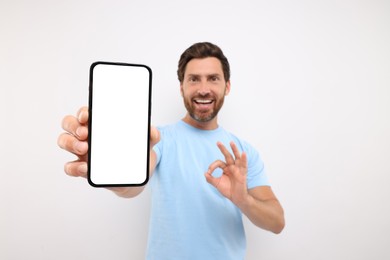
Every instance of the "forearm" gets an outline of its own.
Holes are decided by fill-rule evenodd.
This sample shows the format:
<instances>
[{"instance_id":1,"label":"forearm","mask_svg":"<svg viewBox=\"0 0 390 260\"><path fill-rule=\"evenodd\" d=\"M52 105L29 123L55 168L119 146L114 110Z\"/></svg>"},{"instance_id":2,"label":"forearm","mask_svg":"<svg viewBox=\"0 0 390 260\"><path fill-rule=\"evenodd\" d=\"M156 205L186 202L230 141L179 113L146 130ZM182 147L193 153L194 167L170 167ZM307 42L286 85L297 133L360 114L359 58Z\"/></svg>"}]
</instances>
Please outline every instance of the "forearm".
<instances>
[{"instance_id":1,"label":"forearm","mask_svg":"<svg viewBox=\"0 0 390 260\"><path fill-rule=\"evenodd\" d=\"M285 226L284 213L282 207L277 199L260 200L256 198L249 194L248 197L239 207L241 210L248 218L253 224L261 228L272 232L277 234L281 232Z\"/></svg>"}]
</instances>

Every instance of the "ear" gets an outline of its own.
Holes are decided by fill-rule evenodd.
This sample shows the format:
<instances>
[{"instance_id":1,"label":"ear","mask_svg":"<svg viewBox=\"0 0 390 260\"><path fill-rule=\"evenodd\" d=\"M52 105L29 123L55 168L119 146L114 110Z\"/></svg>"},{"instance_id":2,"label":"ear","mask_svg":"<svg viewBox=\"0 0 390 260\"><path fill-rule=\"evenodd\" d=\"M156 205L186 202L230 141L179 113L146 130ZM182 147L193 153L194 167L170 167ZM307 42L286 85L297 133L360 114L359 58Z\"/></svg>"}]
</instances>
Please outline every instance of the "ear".
<instances>
[{"instance_id":1,"label":"ear","mask_svg":"<svg viewBox=\"0 0 390 260\"><path fill-rule=\"evenodd\" d=\"M226 82L225 96L226 96L230 93L231 87L230 80Z\"/></svg>"}]
</instances>

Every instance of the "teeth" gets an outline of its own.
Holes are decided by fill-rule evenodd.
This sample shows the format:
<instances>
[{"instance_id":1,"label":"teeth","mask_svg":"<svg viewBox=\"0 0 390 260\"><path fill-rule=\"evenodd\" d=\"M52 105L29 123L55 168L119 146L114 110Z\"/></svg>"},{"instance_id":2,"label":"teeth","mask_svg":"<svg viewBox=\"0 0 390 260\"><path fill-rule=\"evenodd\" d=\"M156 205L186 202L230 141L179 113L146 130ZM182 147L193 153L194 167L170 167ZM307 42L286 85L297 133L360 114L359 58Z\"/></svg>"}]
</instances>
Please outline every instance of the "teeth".
<instances>
[{"instance_id":1,"label":"teeth","mask_svg":"<svg viewBox=\"0 0 390 260\"><path fill-rule=\"evenodd\" d=\"M212 100L204 100L196 99L195 102L198 103L204 104L208 104L212 103Z\"/></svg>"}]
</instances>

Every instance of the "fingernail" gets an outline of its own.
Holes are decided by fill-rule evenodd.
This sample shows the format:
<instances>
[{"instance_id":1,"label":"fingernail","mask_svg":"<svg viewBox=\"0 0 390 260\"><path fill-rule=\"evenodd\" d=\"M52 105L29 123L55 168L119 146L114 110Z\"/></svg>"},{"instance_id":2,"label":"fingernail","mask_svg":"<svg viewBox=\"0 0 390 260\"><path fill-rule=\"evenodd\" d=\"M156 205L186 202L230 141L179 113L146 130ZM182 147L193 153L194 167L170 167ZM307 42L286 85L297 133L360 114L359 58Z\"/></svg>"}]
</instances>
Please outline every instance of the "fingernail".
<instances>
[{"instance_id":1,"label":"fingernail","mask_svg":"<svg viewBox=\"0 0 390 260\"><path fill-rule=\"evenodd\" d=\"M78 171L83 174L87 173L88 168L86 164L80 164L82 165L78 166Z\"/></svg>"},{"instance_id":2,"label":"fingernail","mask_svg":"<svg viewBox=\"0 0 390 260\"><path fill-rule=\"evenodd\" d=\"M69 175L70 175L70 170L69 172L70 166L67 162L67 164L65 164L64 169L65 173Z\"/></svg>"},{"instance_id":3,"label":"fingernail","mask_svg":"<svg viewBox=\"0 0 390 260\"><path fill-rule=\"evenodd\" d=\"M78 152L83 153L87 150L87 144L84 142L78 142L75 144L75 148Z\"/></svg>"},{"instance_id":4,"label":"fingernail","mask_svg":"<svg viewBox=\"0 0 390 260\"><path fill-rule=\"evenodd\" d=\"M82 120L83 115L82 117L83 113L84 112L80 112L78 118L79 122L83 121Z\"/></svg>"}]
</instances>

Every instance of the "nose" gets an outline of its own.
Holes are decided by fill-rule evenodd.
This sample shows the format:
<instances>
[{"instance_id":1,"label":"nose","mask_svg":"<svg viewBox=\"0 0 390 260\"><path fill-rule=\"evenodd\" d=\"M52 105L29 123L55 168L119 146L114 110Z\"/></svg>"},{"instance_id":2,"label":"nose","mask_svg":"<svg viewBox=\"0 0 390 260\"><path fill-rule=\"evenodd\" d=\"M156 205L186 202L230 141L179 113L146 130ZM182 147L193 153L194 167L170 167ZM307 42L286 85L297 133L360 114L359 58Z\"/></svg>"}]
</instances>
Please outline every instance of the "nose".
<instances>
[{"instance_id":1,"label":"nose","mask_svg":"<svg viewBox=\"0 0 390 260\"><path fill-rule=\"evenodd\" d=\"M204 96L209 94L210 92L210 87L208 83L203 81L202 80L201 84L199 84L198 94Z\"/></svg>"}]
</instances>

